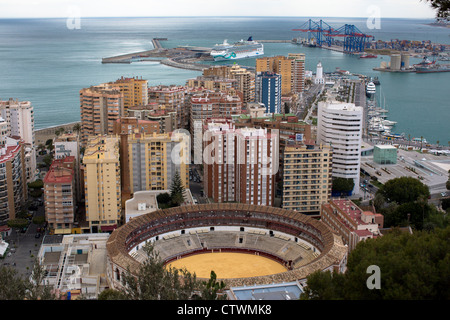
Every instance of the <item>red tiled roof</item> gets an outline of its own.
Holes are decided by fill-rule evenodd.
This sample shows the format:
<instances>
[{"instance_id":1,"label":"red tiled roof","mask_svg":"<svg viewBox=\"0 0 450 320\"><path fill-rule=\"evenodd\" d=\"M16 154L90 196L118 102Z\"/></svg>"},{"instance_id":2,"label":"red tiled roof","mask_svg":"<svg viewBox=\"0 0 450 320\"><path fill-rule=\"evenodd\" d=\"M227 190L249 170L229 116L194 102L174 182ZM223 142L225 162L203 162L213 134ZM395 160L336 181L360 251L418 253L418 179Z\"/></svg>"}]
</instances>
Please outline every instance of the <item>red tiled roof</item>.
<instances>
[{"instance_id":1,"label":"red tiled roof","mask_svg":"<svg viewBox=\"0 0 450 320\"><path fill-rule=\"evenodd\" d=\"M49 170L46 175L44 179L44 183L71 183L73 179L74 175L73 169L64 166L65 163L72 163L76 160L74 156L69 156L59 159L55 159L52 163Z\"/></svg>"}]
</instances>

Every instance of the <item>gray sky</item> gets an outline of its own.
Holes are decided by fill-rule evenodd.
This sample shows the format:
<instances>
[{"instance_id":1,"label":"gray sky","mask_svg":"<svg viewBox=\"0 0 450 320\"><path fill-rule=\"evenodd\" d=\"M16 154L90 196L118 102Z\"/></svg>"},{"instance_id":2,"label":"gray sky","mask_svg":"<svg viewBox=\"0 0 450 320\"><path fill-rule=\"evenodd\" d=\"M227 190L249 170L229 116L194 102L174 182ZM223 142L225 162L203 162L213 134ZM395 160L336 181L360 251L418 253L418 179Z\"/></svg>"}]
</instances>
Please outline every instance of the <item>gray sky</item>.
<instances>
[{"instance_id":1,"label":"gray sky","mask_svg":"<svg viewBox=\"0 0 450 320\"><path fill-rule=\"evenodd\" d=\"M368 17L379 12L381 18L397 17L402 18L434 18L435 13L424 0L0 0L0 18L36 17L41 18L50 17L67 17L76 14L82 17L113 17L152 16L291 16L314 17Z\"/></svg>"}]
</instances>

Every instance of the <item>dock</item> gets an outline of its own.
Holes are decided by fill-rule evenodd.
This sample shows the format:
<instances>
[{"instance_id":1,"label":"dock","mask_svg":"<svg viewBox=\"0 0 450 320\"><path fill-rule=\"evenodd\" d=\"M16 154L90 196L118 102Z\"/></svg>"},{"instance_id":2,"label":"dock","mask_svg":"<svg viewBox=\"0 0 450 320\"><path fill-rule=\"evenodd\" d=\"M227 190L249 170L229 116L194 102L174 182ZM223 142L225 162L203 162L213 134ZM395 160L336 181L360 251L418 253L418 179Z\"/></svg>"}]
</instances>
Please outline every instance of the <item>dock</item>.
<instances>
[{"instance_id":1,"label":"dock","mask_svg":"<svg viewBox=\"0 0 450 320\"><path fill-rule=\"evenodd\" d=\"M153 38L152 41L153 49L149 50L126 54L103 58L102 59L102 64L113 63L122 63L129 64L133 62L146 61L159 61L160 63L168 66L190 70L201 71L206 68L210 67L210 65L199 63L202 61L214 61L210 54L212 48L207 47L189 46L181 46L174 48L165 48L161 45L161 41L167 41L167 38ZM257 40L258 42L267 43L294 43L294 40ZM252 67L244 67L248 69L255 69Z\"/></svg>"}]
</instances>

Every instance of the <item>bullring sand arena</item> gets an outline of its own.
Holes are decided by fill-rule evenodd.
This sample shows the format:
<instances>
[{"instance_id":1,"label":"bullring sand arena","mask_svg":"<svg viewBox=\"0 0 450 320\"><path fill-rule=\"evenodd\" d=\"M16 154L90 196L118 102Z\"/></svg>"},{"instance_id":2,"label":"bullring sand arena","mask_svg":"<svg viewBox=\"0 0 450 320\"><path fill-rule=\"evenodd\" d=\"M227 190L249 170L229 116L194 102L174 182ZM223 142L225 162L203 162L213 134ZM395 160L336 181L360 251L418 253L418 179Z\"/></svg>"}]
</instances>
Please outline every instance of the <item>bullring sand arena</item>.
<instances>
[{"instance_id":1,"label":"bullring sand arena","mask_svg":"<svg viewBox=\"0 0 450 320\"><path fill-rule=\"evenodd\" d=\"M311 273L318 270L343 270L347 257L347 250L340 237L335 234L322 222L294 211L279 208L233 203L215 204L189 205L154 211L134 218L111 234L106 245L108 262L107 275L111 288L118 288L123 285L121 281L123 274L129 272L137 274L141 265L147 258L144 248L147 242L151 242L165 264L179 269L185 268L201 279L209 279L212 270L219 280L223 280L227 287L231 287L278 283L304 280Z\"/></svg>"},{"instance_id":2,"label":"bullring sand arena","mask_svg":"<svg viewBox=\"0 0 450 320\"><path fill-rule=\"evenodd\" d=\"M211 271L215 272L218 278L237 278L263 276L287 271L287 268L281 264L271 259L261 256L253 254L224 252L226 253L217 252L213 253L204 253L182 258L167 265L179 269L186 268L189 272L194 273L200 278L209 278Z\"/></svg>"}]
</instances>

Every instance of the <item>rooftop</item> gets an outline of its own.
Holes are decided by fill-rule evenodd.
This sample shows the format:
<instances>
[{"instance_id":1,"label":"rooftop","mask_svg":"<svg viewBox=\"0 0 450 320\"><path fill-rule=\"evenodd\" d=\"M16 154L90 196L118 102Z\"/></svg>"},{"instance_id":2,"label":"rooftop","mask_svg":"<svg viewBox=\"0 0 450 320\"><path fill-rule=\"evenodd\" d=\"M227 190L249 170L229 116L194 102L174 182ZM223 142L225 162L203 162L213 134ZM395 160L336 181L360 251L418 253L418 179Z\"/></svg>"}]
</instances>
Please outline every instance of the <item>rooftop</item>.
<instances>
[{"instance_id":1,"label":"rooftop","mask_svg":"<svg viewBox=\"0 0 450 320\"><path fill-rule=\"evenodd\" d=\"M14 145L12 146L7 146L1 149L0 150L0 163L6 162L10 160L15 157L20 150L21 146L19 145Z\"/></svg>"},{"instance_id":2,"label":"rooftop","mask_svg":"<svg viewBox=\"0 0 450 320\"><path fill-rule=\"evenodd\" d=\"M52 163L49 170L44 178L44 183L72 183L74 176L74 172L73 168L66 166L75 162L75 156L68 156L60 159L55 159Z\"/></svg>"}]
</instances>

